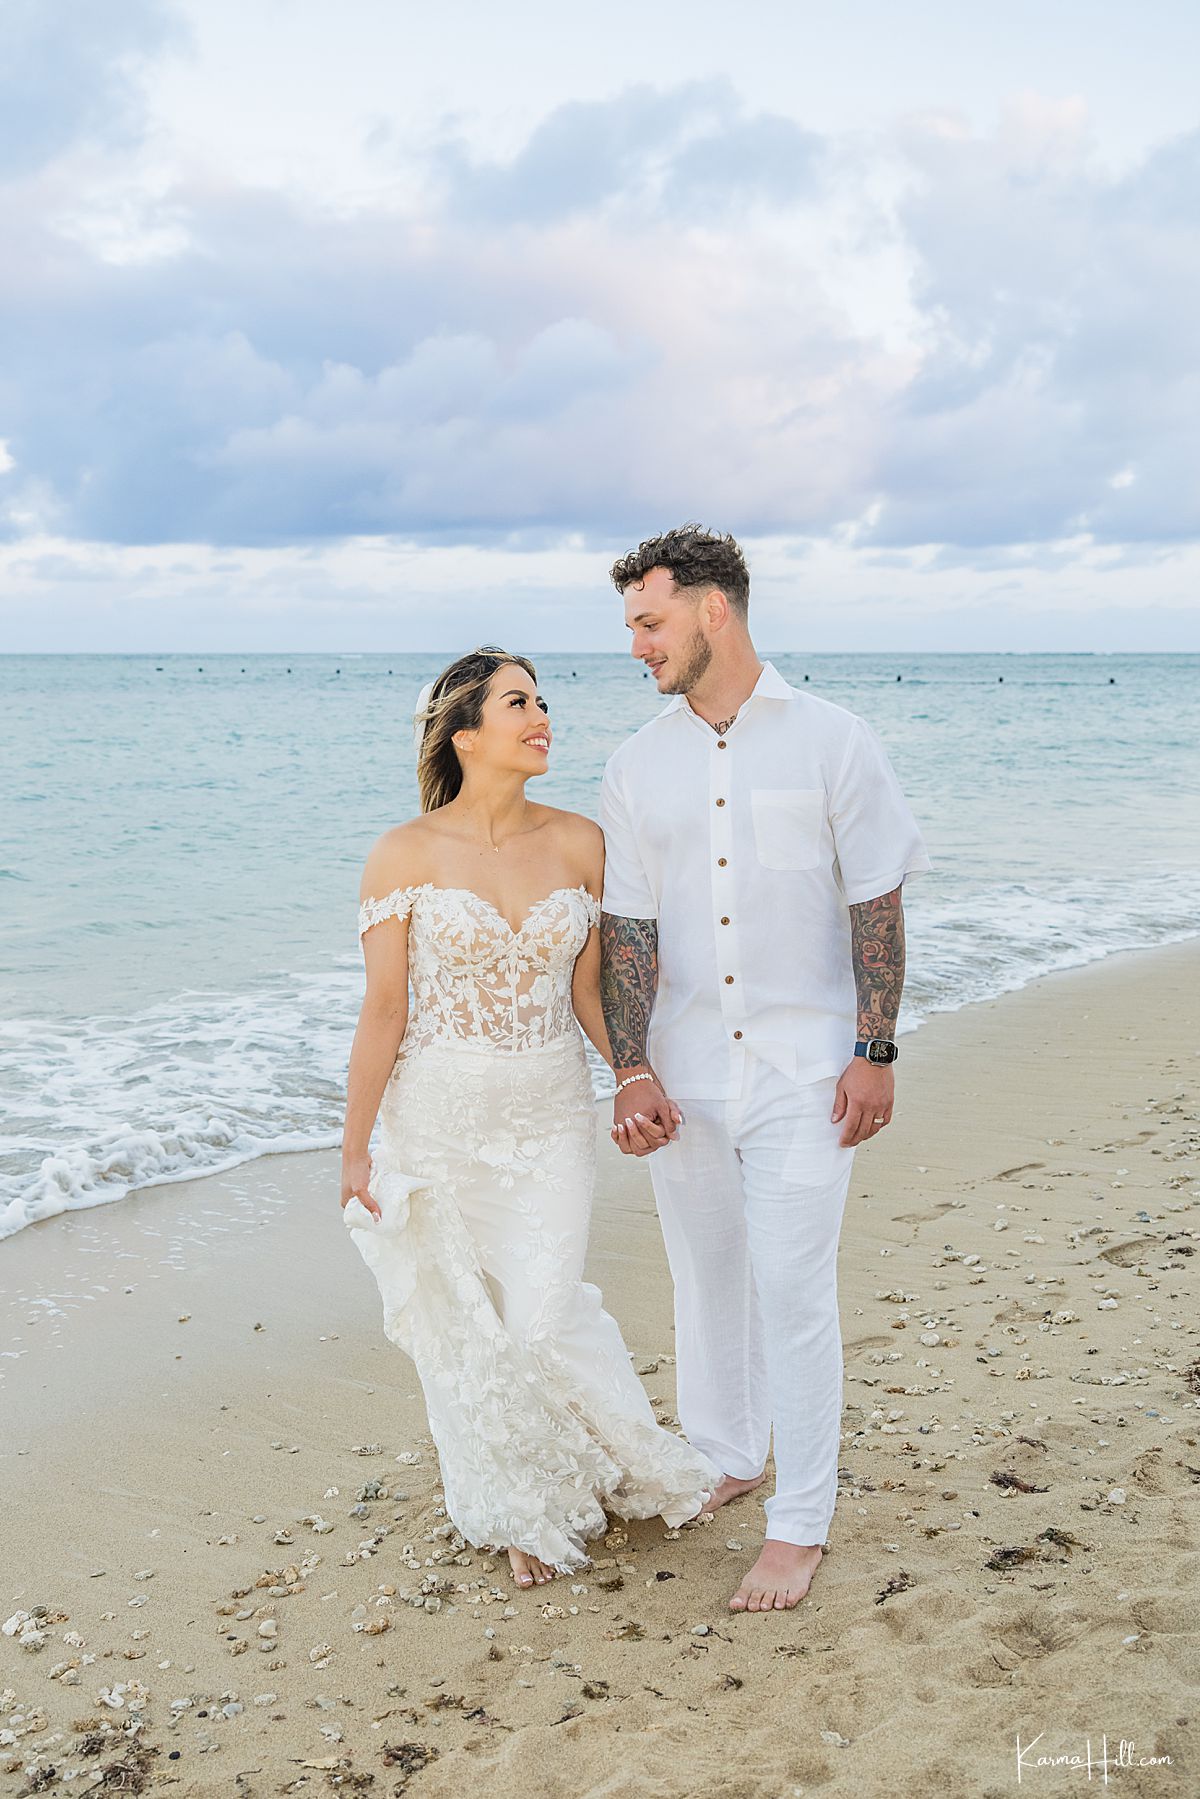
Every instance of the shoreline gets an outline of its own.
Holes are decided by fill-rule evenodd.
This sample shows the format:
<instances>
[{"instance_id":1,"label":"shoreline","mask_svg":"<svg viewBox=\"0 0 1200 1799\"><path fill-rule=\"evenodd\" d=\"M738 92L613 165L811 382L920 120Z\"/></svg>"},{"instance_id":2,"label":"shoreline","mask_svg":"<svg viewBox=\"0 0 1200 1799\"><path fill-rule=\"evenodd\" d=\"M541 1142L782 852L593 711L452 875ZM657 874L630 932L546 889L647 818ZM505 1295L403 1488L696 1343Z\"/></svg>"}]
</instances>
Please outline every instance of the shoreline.
<instances>
[{"instance_id":1,"label":"shoreline","mask_svg":"<svg viewBox=\"0 0 1200 1799\"><path fill-rule=\"evenodd\" d=\"M339 1130L333 1126L321 1134L328 1140L295 1148L257 1148L245 1154L236 1151L233 1159L202 1168L183 1168L155 1175L152 1179L134 1182L117 1193L80 1206L64 1205L59 1211L9 1230L0 1230L0 1246L32 1228L32 1224L44 1225L59 1217L82 1216L154 1190L213 1179L290 1154L320 1154L337 1145ZM908 1040L936 1021L980 1005L990 1004L1023 992L1041 982L1099 967L1114 960L1131 956L1154 955L1200 938L1200 929L1155 943L1101 951L1091 958L1035 973L1022 983L981 998L968 998L958 1005L927 1011L914 1019L902 1017L897 1035ZM589 1068L594 1084L599 1076L598 1104L606 1102L612 1093L604 1085L607 1072L591 1047L587 1045ZM49 1152L49 1159L71 1155L68 1149ZM119 1158L120 1149L110 1145L109 1156ZM16 1200L0 1201L1 1213ZM160 1127L146 1125L146 1130L157 1131Z\"/></svg>"},{"instance_id":2,"label":"shoreline","mask_svg":"<svg viewBox=\"0 0 1200 1799\"><path fill-rule=\"evenodd\" d=\"M675 1799L727 1783L729 1732L741 1734L738 1794L996 1792L1013 1777L1013 1734L1064 1750L1103 1732L1173 1756L1171 1766L1121 1768L1128 1793L1173 1793L1197 1784L1197 1624L1187 1591L1200 1573L1197 1275L1200 1060L1178 1000L1200 972L1196 938L1052 972L1008 994L932 1015L902 1044L896 1122L856 1156L838 1264L845 1374L841 1488L827 1556L800 1608L764 1618L729 1615L725 1603L761 1540L761 1493L675 1534L656 1521L620 1526L596 1557L613 1565L522 1594L488 1557L438 1564L437 1470L414 1370L383 1336L376 1292L336 1213L337 1150L283 1152L23 1227L0 1250L0 1388L8 1495L2 1616L48 1606L45 1648L0 1636L1 1721L40 1705L47 1722L0 1749L0 1774L36 1761L83 1768L76 1720L129 1718L96 1697L120 1681L143 1683L147 1782L186 1795L324 1790L328 1775L375 1772L377 1792L396 1789L382 1746L409 1745L412 1799L452 1794L482 1777L502 1796L644 1792ZM600 1166L588 1264L665 1421L674 1405L670 1286L646 1171L611 1147L599 1102ZM400 1597L429 1576L476 1587L426 1611ZM98 1757L105 1766L131 1747L118 1737ZM390 1497L356 1499L374 1478Z\"/></svg>"}]
</instances>

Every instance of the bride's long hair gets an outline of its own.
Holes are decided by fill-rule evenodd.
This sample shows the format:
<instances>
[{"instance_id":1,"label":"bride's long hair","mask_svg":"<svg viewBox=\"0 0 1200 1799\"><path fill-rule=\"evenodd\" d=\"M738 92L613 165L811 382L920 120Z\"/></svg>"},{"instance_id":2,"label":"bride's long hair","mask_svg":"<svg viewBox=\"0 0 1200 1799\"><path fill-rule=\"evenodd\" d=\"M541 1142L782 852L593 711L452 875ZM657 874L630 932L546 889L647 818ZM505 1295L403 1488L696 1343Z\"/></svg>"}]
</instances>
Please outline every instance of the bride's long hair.
<instances>
[{"instance_id":1,"label":"bride's long hair","mask_svg":"<svg viewBox=\"0 0 1200 1799\"><path fill-rule=\"evenodd\" d=\"M421 733L417 772L422 813L431 812L455 798L461 789L463 776L461 762L452 740L457 731L478 729L491 680L502 666L517 665L537 681L535 666L526 658L494 646L481 646L451 663L434 681L427 704L415 714L414 724Z\"/></svg>"}]
</instances>

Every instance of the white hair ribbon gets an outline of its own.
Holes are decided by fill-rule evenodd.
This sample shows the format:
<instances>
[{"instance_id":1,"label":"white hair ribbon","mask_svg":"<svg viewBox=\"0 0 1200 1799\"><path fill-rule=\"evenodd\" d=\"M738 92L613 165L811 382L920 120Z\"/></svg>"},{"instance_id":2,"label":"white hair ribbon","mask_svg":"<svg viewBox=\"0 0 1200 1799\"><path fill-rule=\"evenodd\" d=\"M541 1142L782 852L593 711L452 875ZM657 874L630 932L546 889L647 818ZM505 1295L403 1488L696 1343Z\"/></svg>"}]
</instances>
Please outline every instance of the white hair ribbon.
<instances>
[{"instance_id":1,"label":"white hair ribbon","mask_svg":"<svg viewBox=\"0 0 1200 1799\"><path fill-rule=\"evenodd\" d=\"M419 692L414 710L414 740L416 748L419 754L422 744L426 722L421 716L428 706L435 682L431 681L425 684Z\"/></svg>"}]
</instances>

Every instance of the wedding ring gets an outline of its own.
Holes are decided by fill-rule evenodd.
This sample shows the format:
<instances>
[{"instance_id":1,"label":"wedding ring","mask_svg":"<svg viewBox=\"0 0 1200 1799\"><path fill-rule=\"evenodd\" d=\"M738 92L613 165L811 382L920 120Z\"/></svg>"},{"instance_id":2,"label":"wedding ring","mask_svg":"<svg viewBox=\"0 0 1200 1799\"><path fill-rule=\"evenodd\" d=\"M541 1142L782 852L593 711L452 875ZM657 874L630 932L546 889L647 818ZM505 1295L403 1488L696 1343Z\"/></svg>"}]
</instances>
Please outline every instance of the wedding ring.
<instances>
[{"instance_id":1,"label":"wedding ring","mask_svg":"<svg viewBox=\"0 0 1200 1799\"><path fill-rule=\"evenodd\" d=\"M874 1124L878 1125L882 1125L884 1123L884 1119L881 1117L877 1117L873 1119Z\"/></svg>"}]
</instances>

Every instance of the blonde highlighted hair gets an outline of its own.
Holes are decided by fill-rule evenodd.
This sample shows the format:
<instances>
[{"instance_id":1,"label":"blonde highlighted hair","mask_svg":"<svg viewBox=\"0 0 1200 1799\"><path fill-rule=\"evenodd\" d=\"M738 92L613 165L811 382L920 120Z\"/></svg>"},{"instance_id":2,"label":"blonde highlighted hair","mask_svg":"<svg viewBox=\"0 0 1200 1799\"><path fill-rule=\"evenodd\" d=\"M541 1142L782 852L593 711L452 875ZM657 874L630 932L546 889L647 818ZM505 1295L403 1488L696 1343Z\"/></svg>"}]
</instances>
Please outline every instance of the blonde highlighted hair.
<instances>
[{"instance_id":1,"label":"blonde highlighted hair","mask_svg":"<svg viewBox=\"0 0 1200 1799\"><path fill-rule=\"evenodd\" d=\"M536 669L529 659L494 646L481 646L452 662L435 680L426 706L415 714L414 725L421 732L417 771L422 813L433 811L455 798L462 786L462 766L452 739L458 731L478 729L492 679L503 666L519 666L536 682Z\"/></svg>"}]
</instances>

